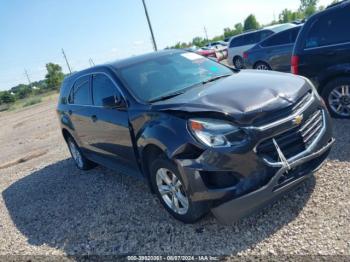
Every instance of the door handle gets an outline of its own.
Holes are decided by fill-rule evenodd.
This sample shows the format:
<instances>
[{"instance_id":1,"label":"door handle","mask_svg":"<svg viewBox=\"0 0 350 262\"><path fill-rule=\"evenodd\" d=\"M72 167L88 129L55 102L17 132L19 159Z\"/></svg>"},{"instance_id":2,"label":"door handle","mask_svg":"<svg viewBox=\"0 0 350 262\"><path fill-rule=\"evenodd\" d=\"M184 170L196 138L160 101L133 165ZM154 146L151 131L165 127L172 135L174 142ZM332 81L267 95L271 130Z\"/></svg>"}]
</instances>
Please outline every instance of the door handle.
<instances>
[{"instance_id":1,"label":"door handle","mask_svg":"<svg viewBox=\"0 0 350 262\"><path fill-rule=\"evenodd\" d=\"M92 115L91 118L93 122L96 122L97 120L97 116L96 115Z\"/></svg>"}]
</instances>

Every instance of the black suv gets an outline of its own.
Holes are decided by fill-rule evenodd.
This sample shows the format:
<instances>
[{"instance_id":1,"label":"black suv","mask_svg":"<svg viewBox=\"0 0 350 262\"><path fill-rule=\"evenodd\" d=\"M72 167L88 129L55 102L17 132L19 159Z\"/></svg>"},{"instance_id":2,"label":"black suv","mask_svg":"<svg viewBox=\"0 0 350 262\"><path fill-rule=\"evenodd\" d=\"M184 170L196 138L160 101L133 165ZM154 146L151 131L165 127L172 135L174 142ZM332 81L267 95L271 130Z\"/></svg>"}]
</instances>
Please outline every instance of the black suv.
<instances>
[{"instance_id":1,"label":"black suv","mask_svg":"<svg viewBox=\"0 0 350 262\"><path fill-rule=\"evenodd\" d=\"M109 64L94 67L80 72L66 78L63 83L57 109L63 135L78 168L85 170L94 167L97 163L126 174L140 176L145 178L164 206L174 217L185 222L194 222L210 210L224 223L229 223L251 212L302 181L321 165L328 154L333 143L330 118L311 82L304 78L287 74L249 70L243 71L235 70L193 53L181 51L169 50L135 57Z\"/></svg>"},{"instance_id":2,"label":"black suv","mask_svg":"<svg viewBox=\"0 0 350 262\"><path fill-rule=\"evenodd\" d=\"M315 83L319 91L326 103L332 116L339 118L345 118L350 119L350 31L349 27L350 23L350 1L344 1L329 7L325 10L313 16L306 22L297 39L294 49L292 59L292 73L299 74L308 77Z\"/></svg>"}]
</instances>

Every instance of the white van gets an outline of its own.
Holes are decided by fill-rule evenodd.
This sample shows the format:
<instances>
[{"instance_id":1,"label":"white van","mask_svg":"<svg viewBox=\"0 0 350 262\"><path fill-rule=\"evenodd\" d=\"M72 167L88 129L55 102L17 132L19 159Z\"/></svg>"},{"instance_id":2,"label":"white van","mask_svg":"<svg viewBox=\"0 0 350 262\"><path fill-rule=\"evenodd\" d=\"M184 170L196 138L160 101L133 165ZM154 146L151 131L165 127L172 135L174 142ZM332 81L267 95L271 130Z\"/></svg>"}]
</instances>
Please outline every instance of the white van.
<instances>
[{"instance_id":1,"label":"white van","mask_svg":"<svg viewBox=\"0 0 350 262\"><path fill-rule=\"evenodd\" d=\"M230 39L228 50L228 56L227 61L229 65L233 65L236 68L240 69L244 67L243 58L243 53L258 43L271 35L293 27L298 26L295 24L287 23L285 24L280 24L263 28L263 29L246 32Z\"/></svg>"}]
</instances>

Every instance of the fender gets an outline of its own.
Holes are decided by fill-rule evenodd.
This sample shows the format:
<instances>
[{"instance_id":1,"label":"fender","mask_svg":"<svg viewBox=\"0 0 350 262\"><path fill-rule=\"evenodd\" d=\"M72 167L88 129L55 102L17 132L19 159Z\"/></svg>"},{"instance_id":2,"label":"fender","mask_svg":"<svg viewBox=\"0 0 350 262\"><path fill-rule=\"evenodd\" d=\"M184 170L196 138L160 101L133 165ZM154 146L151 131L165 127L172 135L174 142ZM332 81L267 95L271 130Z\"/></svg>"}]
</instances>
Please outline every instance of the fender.
<instances>
[{"instance_id":1,"label":"fender","mask_svg":"<svg viewBox=\"0 0 350 262\"><path fill-rule=\"evenodd\" d=\"M61 126L61 131L63 131L63 129L67 130L69 133L80 147L81 144L80 141L77 137L75 133L75 129L73 124L68 115L63 112L65 111L61 111L57 110L57 113L59 117L59 119Z\"/></svg>"},{"instance_id":2,"label":"fender","mask_svg":"<svg viewBox=\"0 0 350 262\"><path fill-rule=\"evenodd\" d=\"M173 159L178 153L184 145L188 144L188 142L192 140L189 133L186 136L184 130L187 130L187 122L186 120L163 114L159 117L163 119L154 119L145 124L145 127L141 130L137 136L137 146L139 153L142 159L144 149L149 145L153 145L159 148L166 154L169 159Z\"/></svg>"},{"instance_id":3,"label":"fender","mask_svg":"<svg viewBox=\"0 0 350 262\"><path fill-rule=\"evenodd\" d=\"M342 64L336 65L329 67L320 73L318 76L319 87L321 88L325 85L331 80L338 77L345 76L350 76L350 63L345 63L347 64Z\"/></svg>"}]
</instances>

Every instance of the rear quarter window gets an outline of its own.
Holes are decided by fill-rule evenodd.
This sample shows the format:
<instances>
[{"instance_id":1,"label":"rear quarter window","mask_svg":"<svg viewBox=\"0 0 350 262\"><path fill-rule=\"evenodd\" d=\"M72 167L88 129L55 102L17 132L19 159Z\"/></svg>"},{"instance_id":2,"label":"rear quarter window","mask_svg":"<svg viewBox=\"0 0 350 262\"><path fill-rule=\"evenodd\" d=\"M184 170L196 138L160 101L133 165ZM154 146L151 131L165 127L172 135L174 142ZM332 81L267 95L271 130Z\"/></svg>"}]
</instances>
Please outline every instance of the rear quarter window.
<instances>
[{"instance_id":1,"label":"rear quarter window","mask_svg":"<svg viewBox=\"0 0 350 262\"><path fill-rule=\"evenodd\" d=\"M78 78L74 84L70 92L70 94L68 98L68 102L71 104L80 105L92 105L92 98L90 90L90 76L84 76L79 78Z\"/></svg>"},{"instance_id":2,"label":"rear quarter window","mask_svg":"<svg viewBox=\"0 0 350 262\"><path fill-rule=\"evenodd\" d=\"M350 22L350 5L342 8L337 8L334 10L325 13L316 20L314 21L309 30L305 39L304 46L306 48L315 48L329 45L345 43L350 41L350 32L349 28Z\"/></svg>"}]
</instances>

